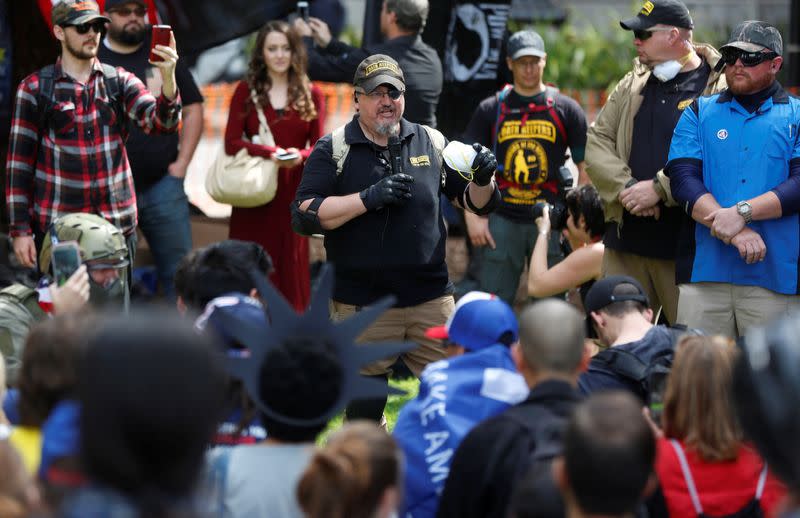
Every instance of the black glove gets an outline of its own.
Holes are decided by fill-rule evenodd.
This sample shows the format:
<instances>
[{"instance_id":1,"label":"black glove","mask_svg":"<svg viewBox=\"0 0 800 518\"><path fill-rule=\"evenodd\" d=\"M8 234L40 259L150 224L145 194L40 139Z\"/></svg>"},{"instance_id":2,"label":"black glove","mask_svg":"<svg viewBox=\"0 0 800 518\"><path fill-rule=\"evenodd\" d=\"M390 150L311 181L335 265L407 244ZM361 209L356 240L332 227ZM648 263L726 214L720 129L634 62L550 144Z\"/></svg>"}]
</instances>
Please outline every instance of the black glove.
<instances>
[{"instance_id":1,"label":"black glove","mask_svg":"<svg viewBox=\"0 0 800 518\"><path fill-rule=\"evenodd\" d=\"M481 186L485 186L489 185L497 168L497 160L493 153L487 148L478 143L474 143L472 146L478 153L472 163L473 177L473 183Z\"/></svg>"},{"instance_id":2,"label":"black glove","mask_svg":"<svg viewBox=\"0 0 800 518\"><path fill-rule=\"evenodd\" d=\"M386 177L360 192L360 197L364 204L367 210L376 210L388 205L401 205L411 198L411 185L415 180L412 176L405 174L394 174Z\"/></svg>"}]
</instances>

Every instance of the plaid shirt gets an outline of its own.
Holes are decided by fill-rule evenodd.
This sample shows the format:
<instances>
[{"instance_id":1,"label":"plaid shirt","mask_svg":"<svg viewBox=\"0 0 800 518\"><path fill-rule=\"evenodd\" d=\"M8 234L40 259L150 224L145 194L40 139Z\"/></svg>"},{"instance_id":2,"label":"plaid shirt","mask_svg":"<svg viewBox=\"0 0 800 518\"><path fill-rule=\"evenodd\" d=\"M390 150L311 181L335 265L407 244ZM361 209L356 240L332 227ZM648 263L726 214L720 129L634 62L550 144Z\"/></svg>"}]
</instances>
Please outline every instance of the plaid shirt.
<instances>
[{"instance_id":1,"label":"plaid shirt","mask_svg":"<svg viewBox=\"0 0 800 518\"><path fill-rule=\"evenodd\" d=\"M54 100L50 113L46 114L47 127L40 128L37 94L39 90L38 73L32 74L23 80L17 89L6 169L6 194L11 236L30 235L33 229L46 233L52 220L67 213L88 212L100 215L118 227L127 235L134 231L137 223L136 199L132 175L124 144L129 123L136 123L146 133L169 133L177 131L181 113L180 98L170 101L162 95L157 100L134 74L118 67L120 100L124 108L126 121L116 123L117 113L109 103L101 63L95 58L89 81L84 85L63 73L59 58L54 75Z\"/></svg>"}]
</instances>

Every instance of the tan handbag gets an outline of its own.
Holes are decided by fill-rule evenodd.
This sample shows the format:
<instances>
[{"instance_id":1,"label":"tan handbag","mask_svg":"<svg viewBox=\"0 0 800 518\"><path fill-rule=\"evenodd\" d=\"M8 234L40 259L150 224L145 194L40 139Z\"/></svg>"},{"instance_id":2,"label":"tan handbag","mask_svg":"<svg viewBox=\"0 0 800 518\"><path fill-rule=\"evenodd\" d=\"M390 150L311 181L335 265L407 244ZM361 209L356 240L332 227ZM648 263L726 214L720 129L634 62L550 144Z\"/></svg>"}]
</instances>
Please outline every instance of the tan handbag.
<instances>
[{"instance_id":1,"label":"tan handbag","mask_svg":"<svg viewBox=\"0 0 800 518\"><path fill-rule=\"evenodd\" d=\"M268 203L274 199L277 190L278 164L273 160L257 156L250 156L244 147L233 156L225 154L224 141L206 175L205 187L211 198L220 203L246 208L254 207ZM259 144L275 147L275 141L262 110L257 106L255 90L251 90L251 98L259 120Z\"/></svg>"}]
</instances>

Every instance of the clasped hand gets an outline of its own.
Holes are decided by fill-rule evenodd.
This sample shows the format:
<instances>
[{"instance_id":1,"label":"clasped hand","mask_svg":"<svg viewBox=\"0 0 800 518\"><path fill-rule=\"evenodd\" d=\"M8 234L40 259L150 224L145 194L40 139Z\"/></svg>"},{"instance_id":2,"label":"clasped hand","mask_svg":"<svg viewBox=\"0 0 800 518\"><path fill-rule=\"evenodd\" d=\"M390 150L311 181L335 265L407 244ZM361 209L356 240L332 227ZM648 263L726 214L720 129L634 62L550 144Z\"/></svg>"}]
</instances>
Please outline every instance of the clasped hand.
<instances>
[{"instance_id":1,"label":"clasped hand","mask_svg":"<svg viewBox=\"0 0 800 518\"><path fill-rule=\"evenodd\" d=\"M721 208L714 211L705 217L705 221L709 222L711 235L721 240L726 244L730 244L733 237L737 235L745 226L745 220L739 213L736 206L725 208Z\"/></svg>"},{"instance_id":2,"label":"clasped hand","mask_svg":"<svg viewBox=\"0 0 800 518\"><path fill-rule=\"evenodd\" d=\"M725 243L736 247L742 259L749 265L764 260L766 253L766 246L761 236L754 230L746 226L744 219L738 212L736 206L714 210L704 220L710 223L710 235L719 239Z\"/></svg>"},{"instance_id":3,"label":"clasped hand","mask_svg":"<svg viewBox=\"0 0 800 518\"><path fill-rule=\"evenodd\" d=\"M653 186L653 180L647 180L638 182L620 192L618 199L625 209L633 215L643 217L653 217L658 220L660 216L660 207L658 204L660 199Z\"/></svg>"}]
</instances>

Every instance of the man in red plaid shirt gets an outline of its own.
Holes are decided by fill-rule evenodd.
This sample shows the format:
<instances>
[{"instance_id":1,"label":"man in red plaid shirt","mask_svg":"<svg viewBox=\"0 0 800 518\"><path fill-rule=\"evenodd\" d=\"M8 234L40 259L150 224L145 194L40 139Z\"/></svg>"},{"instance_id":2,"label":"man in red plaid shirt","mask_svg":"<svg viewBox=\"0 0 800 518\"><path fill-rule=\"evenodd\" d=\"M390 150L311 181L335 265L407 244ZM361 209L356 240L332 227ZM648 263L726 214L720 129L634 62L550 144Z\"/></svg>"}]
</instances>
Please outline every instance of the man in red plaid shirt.
<instances>
[{"instance_id":1,"label":"man in red plaid shirt","mask_svg":"<svg viewBox=\"0 0 800 518\"><path fill-rule=\"evenodd\" d=\"M49 79L45 79L45 68L25 78L17 89L7 164L6 198L15 255L23 266L34 267L38 250L52 220L65 213L88 212L100 215L122 230L132 248L137 224L136 201L132 175L124 145L129 124L137 124L147 133L168 133L177 132L181 111L175 75L177 56L173 35L169 46L158 45L152 53L164 61L151 61L159 70L163 83L161 95L157 100L136 76L120 68L115 69L102 65L96 57L107 18L100 15L98 5L93 1L61 0L52 7L53 34L61 43L62 51ZM52 99L45 98L40 88L52 80Z\"/></svg>"}]
</instances>

